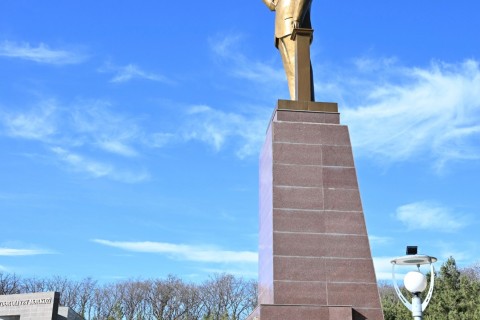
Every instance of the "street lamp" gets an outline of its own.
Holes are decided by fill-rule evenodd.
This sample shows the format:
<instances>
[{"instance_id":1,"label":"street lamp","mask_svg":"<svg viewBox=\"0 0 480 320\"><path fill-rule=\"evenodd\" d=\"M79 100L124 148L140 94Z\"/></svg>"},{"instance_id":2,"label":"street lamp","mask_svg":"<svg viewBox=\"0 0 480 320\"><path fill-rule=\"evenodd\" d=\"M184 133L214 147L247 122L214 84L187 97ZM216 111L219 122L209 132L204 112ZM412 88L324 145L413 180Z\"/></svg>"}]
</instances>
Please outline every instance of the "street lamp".
<instances>
[{"instance_id":1,"label":"street lamp","mask_svg":"<svg viewBox=\"0 0 480 320\"><path fill-rule=\"evenodd\" d=\"M417 246L407 246L407 254L408 255L391 260L392 266L392 276L395 290L400 300L412 313L413 318L416 320L421 320L423 317L423 312L429 303L433 293L435 273L433 263L437 261L437 258L425 255L417 254ZM417 270L408 272L404 279L405 288L412 293L412 302L410 303L401 292L397 284L395 276L395 266L398 265L417 266ZM420 265L425 265L430 264L431 281L427 296L424 302L421 301L420 294L426 289L427 283L427 279L425 275L420 272Z\"/></svg>"}]
</instances>

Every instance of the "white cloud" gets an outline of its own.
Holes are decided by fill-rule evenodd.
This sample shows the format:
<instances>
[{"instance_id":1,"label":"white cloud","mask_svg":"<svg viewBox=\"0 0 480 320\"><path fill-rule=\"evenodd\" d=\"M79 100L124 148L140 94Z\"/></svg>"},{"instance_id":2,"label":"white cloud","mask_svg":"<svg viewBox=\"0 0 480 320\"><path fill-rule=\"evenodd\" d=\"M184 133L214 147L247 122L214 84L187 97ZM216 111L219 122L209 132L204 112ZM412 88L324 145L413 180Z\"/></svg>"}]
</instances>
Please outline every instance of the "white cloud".
<instances>
[{"instance_id":1,"label":"white cloud","mask_svg":"<svg viewBox=\"0 0 480 320\"><path fill-rule=\"evenodd\" d=\"M36 255L51 254L54 252L48 251L50 250L37 249L20 249L10 248L0 247L0 256L27 256Z\"/></svg>"},{"instance_id":2,"label":"white cloud","mask_svg":"<svg viewBox=\"0 0 480 320\"><path fill-rule=\"evenodd\" d=\"M148 173L142 171L137 173L126 170L118 170L115 166L97 161L91 160L80 155L69 151L60 147L52 147L51 150L60 160L68 165L73 171L86 173L91 176L97 178L106 177L116 181L128 183L138 183L149 179L150 177Z\"/></svg>"},{"instance_id":3,"label":"white cloud","mask_svg":"<svg viewBox=\"0 0 480 320\"><path fill-rule=\"evenodd\" d=\"M390 237L377 236L373 235L369 235L368 237L371 244L374 245L382 245L389 244L392 240L392 238Z\"/></svg>"},{"instance_id":4,"label":"white cloud","mask_svg":"<svg viewBox=\"0 0 480 320\"><path fill-rule=\"evenodd\" d=\"M22 43L7 41L0 42L0 56L23 59L33 61L39 63L59 65L76 64L83 62L86 58L86 56L77 52L56 49L58 50L51 49L48 45L41 43L37 46L32 46L28 43L24 42Z\"/></svg>"},{"instance_id":5,"label":"white cloud","mask_svg":"<svg viewBox=\"0 0 480 320\"><path fill-rule=\"evenodd\" d=\"M361 57L353 61L353 67L330 66L322 63L315 63L316 96L326 100L339 101L342 115L342 123L349 125L352 140L358 156L368 157L383 163L398 162L421 158L431 161L433 170L441 171L451 161L480 160L480 89L480 70L478 61L470 60L454 64L435 62L424 68L402 66L396 57L379 58ZM244 41L243 37L235 34L210 39L211 49L220 62L228 63L228 71L231 75L247 80L256 86L257 97L267 93L272 99L279 97L279 88L287 94L285 76L282 68L278 61L265 62L253 60L244 54L241 46ZM218 148L225 143L226 133L216 126L214 128L208 127L204 134L195 136Z\"/></svg>"},{"instance_id":6,"label":"white cloud","mask_svg":"<svg viewBox=\"0 0 480 320\"><path fill-rule=\"evenodd\" d=\"M122 83L127 82L134 79L142 79L161 82L171 84L174 82L172 80L164 76L142 70L140 67L134 64L129 64L125 66L116 66L110 63L106 63L103 67L99 69L100 72L109 73L114 73L113 77L109 82L116 83Z\"/></svg>"},{"instance_id":7,"label":"white cloud","mask_svg":"<svg viewBox=\"0 0 480 320\"><path fill-rule=\"evenodd\" d=\"M50 150L60 157L60 159L68 164L77 171L81 171L86 172L96 177L108 176L114 170L111 166L100 163L94 161L88 160L78 154L72 153L67 150L60 147L54 147Z\"/></svg>"},{"instance_id":8,"label":"white cloud","mask_svg":"<svg viewBox=\"0 0 480 320\"><path fill-rule=\"evenodd\" d=\"M392 258L390 257L373 257L374 268L375 270L377 281L382 280L392 280L392 266L391 262Z\"/></svg>"},{"instance_id":9,"label":"white cloud","mask_svg":"<svg viewBox=\"0 0 480 320\"><path fill-rule=\"evenodd\" d=\"M7 135L17 138L21 138L35 140L47 140L57 132L56 117L57 106L55 100L44 100L37 106L31 110L26 112L20 112L16 113L10 112L1 113L0 120L4 127Z\"/></svg>"},{"instance_id":10,"label":"white cloud","mask_svg":"<svg viewBox=\"0 0 480 320\"><path fill-rule=\"evenodd\" d=\"M478 61L469 60L459 64L434 63L428 68L386 68L385 73L390 73L387 80L380 78L373 81L366 79L362 86L357 80L345 86L359 99L355 106L342 110L343 122L350 126L352 141L360 155L374 157L383 161L402 161L411 159L425 152L432 157L435 168L440 169L449 161L458 160L471 160L480 159L480 124L480 70Z\"/></svg>"},{"instance_id":11,"label":"white cloud","mask_svg":"<svg viewBox=\"0 0 480 320\"><path fill-rule=\"evenodd\" d=\"M387 57L376 59L371 58L367 56L354 59L354 63L356 67L359 71L365 72L369 72L381 70L382 71L388 68L394 67L398 60L397 58L393 57Z\"/></svg>"},{"instance_id":12,"label":"white cloud","mask_svg":"<svg viewBox=\"0 0 480 320\"><path fill-rule=\"evenodd\" d=\"M185 140L198 140L208 144L218 151L226 144L228 139L236 140L236 155L240 158L244 158L258 153L265 137L265 132L271 110L264 108L257 108L257 110L252 112L250 116L246 116L242 114L217 110L207 106L202 105L191 107L187 113L189 117L187 122L181 130Z\"/></svg>"},{"instance_id":13,"label":"white cloud","mask_svg":"<svg viewBox=\"0 0 480 320\"><path fill-rule=\"evenodd\" d=\"M170 133L155 133L148 135L144 140L145 145L146 145L152 148L159 148L164 146L175 139L176 138L174 134Z\"/></svg>"},{"instance_id":14,"label":"white cloud","mask_svg":"<svg viewBox=\"0 0 480 320\"><path fill-rule=\"evenodd\" d=\"M480 245L478 242L470 240L461 242L460 246L458 241L449 242L446 240L439 240L434 243L435 250L439 259L445 261L450 257L454 257L457 262L463 265L469 265L474 263L480 260Z\"/></svg>"},{"instance_id":15,"label":"white cloud","mask_svg":"<svg viewBox=\"0 0 480 320\"><path fill-rule=\"evenodd\" d=\"M133 157L139 155L133 146L140 138L144 133L134 119L129 119L122 114L110 112L108 103L101 101L81 102L73 110L71 116L73 129L75 130L75 134L87 143L95 146L105 151L122 156Z\"/></svg>"},{"instance_id":16,"label":"white cloud","mask_svg":"<svg viewBox=\"0 0 480 320\"><path fill-rule=\"evenodd\" d=\"M198 246L147 241L141 242L131 242L113 241L98 239L94 239L93 242L107 246L134 252L150 253L165 254L173 258L189 261L216 263L257 263L258 259L258 255L256 252L246 251L231 251L209 246Z\"/></svg>"},{"instance_id":17,"label":"white cloud","mask_svg":"<svg viewBox=\"0 0 480 320\"><path fill-rule=\"evenodd\" d=\"M455 232L467 225L467 217L454 212L449 208L443 206L439 203L423 201L425 202L417 202L408 204L398 207L395 214L395 218L403 223L410 230L430 230L442 232Z\"/></svg>"},{"instance_id":18,"label":"white cloud","mask_svg":"<svg viewBox=\"0 0 480 320\"><path fill-rule=\"evenodd\" d=\"M250 89L257 95L264 93L274 92L278 93L280 88L287 88L286 76L283 69L277 65L274 61L268 62L253 60L243 54L241 48L243 44L243 36L236 34L232 34L227 36L211 38L210 43L211 49L215 56L219 61L228 63L228 67L225 68L232 76L250 81L256 85L255 89ZM279 62L279 55L276 55L274 46L272 44L272 56L276 56ZM257 86L262 84L261 91Z\"/></svg>"}]
</instances>

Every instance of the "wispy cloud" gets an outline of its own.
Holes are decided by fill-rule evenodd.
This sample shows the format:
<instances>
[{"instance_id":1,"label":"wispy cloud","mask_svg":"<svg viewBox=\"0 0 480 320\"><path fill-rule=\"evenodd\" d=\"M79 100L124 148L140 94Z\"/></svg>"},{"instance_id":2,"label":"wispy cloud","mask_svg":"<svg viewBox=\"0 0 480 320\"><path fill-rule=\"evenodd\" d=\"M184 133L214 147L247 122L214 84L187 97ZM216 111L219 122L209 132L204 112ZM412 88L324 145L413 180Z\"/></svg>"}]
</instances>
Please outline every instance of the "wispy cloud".
<instances>
[{"instance_id":1,"label":"wispy cloud","mask_svg":"<svg viewBox=\"0 0 480 320\"><path fill-rule=\"evenodd\" d=\"M258 90L258 86L255 89L257 95L263 92L274 92L278 93L280 88L286 87L286 77L282 68L280 68L272 61L268 61L254 60L244 54L241 48L244 43L243 37L238 34L231 34L222 36L212 37L209 41L211 49L215 57L222 63L229 63L225 70L235 77L247 80L257 85L262 84L262 90ZM272 56L276 56L274 50L272 45Z\"/></svg>"},{"instance_id":2,"label":"wispy cloud","mask_svg":"<svg viewBox=\"0 0 480 320\"><path fill-rule=\"evenodd\" d=\"M131 157L137 156L138 152L133 145L144 133L134 119L127 119L127 117L119 113L110 112L108 103L101 101L92 101L88 102L81 102L71 111L72 127L84 142L95 146L105 151L122 156Z\"/></svg>"},{"instance_id":3,"label":"wispy cloud","mask_svg":"<svg viewBox=\"0 0 480 320\"><path fill-rule=\"evenodd\" d=\"M134 64L130 64L123 66L117 66L110 63L106 63L99 71L103 73L113 73L113 77L111 78L110 82L115 83L122 83L130 81L136 79L142 79L161 82L168 84L173 84L174 82L170 79L162 75L142 70L140 67Z\"/></svg>"},{"instance_id":4,"label":"wispy cloud","mask_svg":"<svg viewBox=\"0 0 480 320\"><path fill-rule=\"evenodd\" d=\"M190 245L159 242L144 241L142 242L130 242L114 241L99 239L95 239L91 241L99 244L124 250L134 252L164 254L172 258L189 261L212 263L257 263L258 259L258 255L256 252L246 251L236 251L224 250L216 247L206 246L196 246Z\"/></svg>"},{"instance_id":5,"label":"wispy cloud","mask_svg":"<svg viewBox=\"0 0 480 320\"><path fill-rule=\"evenodd\" d=\"M12 248L0 247L0 256L29 256L36 255L53 254L54 252L48 250L40 249L22 249Z\"/></svg>"},{"instance_id":6,"label":"wispy cloud","mask_svg":"<svg viewBox=\"0 0 480 320\"><path fill-rule=\"evenodd\" d=\"M121 113L112 111L108 103L101 101L83 101L68 105L62 105L54 99L46 99L39 102L27 110L9 111L16 108L5 108L0 111L0 129L2 133L12 138L34 140L52 153L47 154L47 158L56 157L54 163L61 163L66 164L68 169L74 172L87 174L88 177L101 178L108 178L115 181L130 183L136 183L149 180L150 176L146 169L137 169L139 164L135 163L135 168L128 164L128 159L138 157L140 148L158 148L168 142L168 135L159 133L151 134L142 129L137 120Z\"/></svg>"},{"instance_id":7,"label":"wispy cloud","mask_svg":"<svg viewBox=\"0 0 480 320\"><path fill-rule=\"evenodd\" d=\"M391 243L393 239L391 237L377 236L373 235L369 235L368 237L371 244L374 245L383 245Z\"/></svg>"},{"instance_id":8,"label":"wispy cloud","mask_svg":"<svg viewBox=\"0 0 480 320\"><path fill-rule=\"evenodd\" d=\"M59 49L52 49L47 45L43 43L38 44L38 46L33 46L26 42L20 42L4 41L0 43L0 56L27 60L45 64L63 65L70 64L77 64L82 62L87 58L85 55L78 52L70 51Z\"/></svg>"},{"instance_id":9,"label":"wispy cloud","mask_svg":"<svg viewBox=\"0 0 480 320\"><path fill-rule=\"evenodd\" d=\"M203 105L190 107L188 111L188 120L182 128L182 136L187 140L198 140L210 145L217 151L221 149L229 140L233 140L237 150L236 155L240 158L245 158L252 155L257 154L265 137L265 132L271 110L259 108L248 116L237 113L230 113L219 110Z\"/></svg>"},{"instance_id":10,"label":"wispy cloud","mask_svg":"<svg viewBox=\"0 0 480 320\"><path fill-rule=\"evenodd\" d=\"M480 243L471 240L463 241L460 246L456 238L452 242L445 239L440 239L432 245L437 253L439 259L446 261L449 257L454 257L457 262L463 265L468 265L480 261Z\"/></svg>"},{"instance_id":11,"label":"wispy cloud","mask_svg":"<svg viewBox=\"0 0 480 320\"><path fill-rule=\"evenodd\" d=\"M417 202L404 205L396 209L395 218L403 223L410 230L432 230L442 232L455 232L467 225L468 221L468 217L454 212L453 210L438 203L425 201L421 202Z\"/></svg>"},{"instance_id":12,"label":"wispy cloud","mask_svg":"<svg viewBox=\"0 0 480 320\"><path fill-rule=\"evenodd\" d=\"M473 160L480 159L480 146L477 142L480 137L480 70L478 61L469 60L459 64L434 63L428 68L400 68L385 67L384 75L389 72L388 79L370 79L360 86L358 81L346 85L351 85L350 92L354 91L356 102L343 110L344 122L350 126L352 141L360 155L373 157L381 161L392 162L408 160L425 153L432 158L436 169L440 171L447 162L458 160ZM383 71L376 70L380 75Z\"/></svg>"},{"instance_id":13,"label":"wispy cloud","mask_svg":"<svg viewBox=\"0 0 480 320\"><path fill-rule=\"evenodd\" d=\"M365 56L353 60L353 65L332 67L321 62L315 64L316 95L320 99L339 101L342 115L342 122L349 125L352 139L357 155L371 158L381 163L388 163L406 161L423 156L431 161L433 170L441 172L450 161L480 160L480 146L477 142L480 138L480 71L479 61L469 60L459 63L432 62L428 67L404 67L396 57L376 58ZM241 46L246 40L238 34L210 38L211 49L217 59L222 63L228 63L228 71L232 76L242 78L257 86L261 85L261 93L268 93L274 99L278 96L279 88L285 91L285 75L278 61L257 61L244 54ZM211 135L210 140L217 146L223 144L222 135L216 136Z\"/></svg>"},{"instance_id":14,"label":"wispy cloud","mask_svg":"<svg viewBox=\"0 0 480 320\"><path fill-rule=\"evenodd\" d=\"M80 155L69 151L60 147L52 147L51 151L58 156L60 160L68 165L68 167L77 172L83 172L96 178L105 177L109 178L113 180L128 183L138 183L149 179L150 177L148 173L143 171L137 173L126 170L118 170L115 166L97 161L91 160Z\"/></svg>"},{"instance_id":15,"label":"wispy cloud","mask_svg":"<svg viewBox=\"0 0 480 320\"><path fill-rule=\"evenodd\" d=\"M376 275L377 281L382 280L391 280L392 278L392 266L391 262L392 258L390 257L373 257L373 261Z\"/></svg>"},{"instance_id":16,"label":"wispy cloud","mask_svg":"<svg viewBox=\"0 0 480 320\"><path fill-rule=\"evenodd\" d=\"M0 123L3 123L7 135L11 136L11 137L45 141L51 139L49 138L57 132L56 119L57 103L52 99L42 101L40 104L31 110L24 112L12 113L14 112L6 112L0 113Z\"/></svg>"}]
</instances>

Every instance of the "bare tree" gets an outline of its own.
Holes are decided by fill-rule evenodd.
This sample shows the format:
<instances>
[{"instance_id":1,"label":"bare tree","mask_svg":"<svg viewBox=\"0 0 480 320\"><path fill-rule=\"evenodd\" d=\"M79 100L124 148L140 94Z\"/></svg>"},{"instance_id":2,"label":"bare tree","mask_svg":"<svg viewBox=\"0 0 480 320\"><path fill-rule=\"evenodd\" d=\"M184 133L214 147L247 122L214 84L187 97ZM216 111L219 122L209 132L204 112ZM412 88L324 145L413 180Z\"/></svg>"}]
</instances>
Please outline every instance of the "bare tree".
<instances>
[{"instance_id":1,"label":"bare tree","mask_svg":"<svg viewBox=\"0 0 480 320\"><path fill-rule=\"evenodd\" d=\"M147 281L135 280L127 280L122 282L100 285L91 278L86 278L80 281L72 281L65 277L57 276L45 279L31 278L22 279L13 274L0 273L0 294L30 293L37 292L56 291L61 293L60 304L71 308L88 320L207 320L241 320L246 318L256 305L257 287L256 282L252 280L246 280L227 274L217 274L200 284L186 283L179 278L171 275L164 279L156 279Z\"/></svg>"},{"instance_id":2,"label":"bare tree","mask_svg":"<svg viewBox=\"0 0 480 320\"><path fill-rule=\"evenodd\" d=\"M47 292L47 281L44 279L33 277L34 278L29 278L23 279L22 283L22 287L21 291L24 293Z\"/></svg>"},{"instance_id":3,"label":"bare tree","mask_svg":"<svg viewBox=\"0 0 480 320\"><path fill-rule=\"evenodd\" d=\"M83 317L89 319L91 318L92 304L93 297L97 284L98 283L89 277L82 280L76 287L78 291L77 295L78 299L78 309L74 310Z\"/></svg>"},{"instance_id":4,"label":"bare tree","mask_svg":"<svg viewBox=\"0 0 480 320\"><path fill-rule=\"evenodd\" d=\"M127 320L132 320L143 319L146 313L145 292L145 283L137 280L130 280L117 284L121 299L120 302L121 308L124 315Z\"/></svg>"},{"instance_id":5,"label":"bare tree","mask_svg":"<svg viewBox=\"0 0 480 320\"><path fill-rule=\"evenodd\" d=\"M96 287L92 299L92 306L94 315L93 320L105 320L114 318L120 316L114 313L120 308L120 298L121 294L118 289L119 286L115 284L107 284L101 287Z\"/></svg>"},{"instance_id":6,"label":"bare tree","mask_svg":"<svg viewBox=\"0 0 480 320\"><path fill-rule=\"evenodd\" d=\"M467 276L470 280L480 282L480 261L468 267L461 269L461 273Z\"/></svg>"},{"instance_id":7,"label":"bare tree","mask_svg":"<svg viewBox=\"0 0 480 320\"><path fill-rule=\"evenodd\" d=\"M155 280L146 282L147 288L147 293L146 297L152 313L155 319L162 320L170 320L181 319L187 312L187 303L188 299L184 296L188 294L186 290L186 285L177 277L170 275L164 280Z\"/></svg>"},{"instance_id":8,"label":"bare tree","mask_svg":"<svg viewBox=\"0 0 480 320\"><path fill-rule=\"evenodd\" d=\"M18 277L14 274L5 274L1 272L0 273L0 294L3 295L12 294L16 294L21 293L21 287L20 278Z\"/></svg>"}]
</instances>

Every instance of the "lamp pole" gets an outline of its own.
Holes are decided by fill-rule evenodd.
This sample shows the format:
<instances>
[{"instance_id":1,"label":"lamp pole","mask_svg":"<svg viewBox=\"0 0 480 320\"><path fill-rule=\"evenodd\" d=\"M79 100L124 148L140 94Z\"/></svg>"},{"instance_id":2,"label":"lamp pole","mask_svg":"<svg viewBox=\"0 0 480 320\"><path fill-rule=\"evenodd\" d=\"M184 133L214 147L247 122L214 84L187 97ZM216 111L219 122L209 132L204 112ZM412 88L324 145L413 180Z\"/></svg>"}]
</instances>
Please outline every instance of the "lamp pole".
<instances>
[{"instance_id":1,"label":"lamp pole","mask_svg":"<svg viewBox=\"0 0 480 320\"><path fill-rule=\"evenodd\" d=\"M430 302L433 292L435 275L433 263L437 261L437 258L426 255L417 254L417 247L410 246L412 247L407 247L407 254L408 255L391 260L392 266L392 277L395 290L400 300L411 312L414 320L423 320L423 312ZM404 279L405 288L412 294L412 299L411 304L401 292L398 286L395 275L395 265L417 266L417 270L408 272ZM430 286L425 300L423 304L420 295L426 288L427 284L427 279L425 275L420 272L420 266L430 264L430 271L431 275Z\"/></svg>"}]
</instances>

